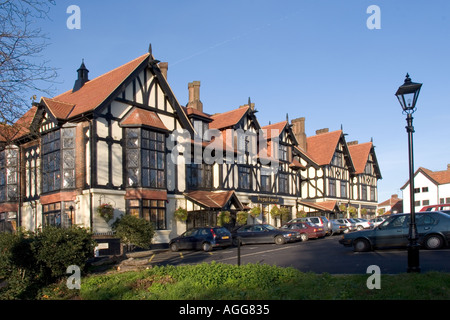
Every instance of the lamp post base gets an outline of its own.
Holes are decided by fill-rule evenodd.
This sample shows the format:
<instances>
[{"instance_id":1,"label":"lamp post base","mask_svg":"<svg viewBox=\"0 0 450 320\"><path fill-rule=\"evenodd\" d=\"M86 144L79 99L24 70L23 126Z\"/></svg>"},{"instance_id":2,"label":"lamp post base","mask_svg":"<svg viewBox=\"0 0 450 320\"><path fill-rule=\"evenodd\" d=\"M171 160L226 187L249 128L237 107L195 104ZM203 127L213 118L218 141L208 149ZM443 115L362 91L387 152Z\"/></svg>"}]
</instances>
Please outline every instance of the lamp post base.
<instances>
[{"instance_id":1,"label":"lamp post base","mask_svg":"<svg viewBox=\"0 0 450 320\"><path fill-rule=\"evenodd\" d=\"M408 255L408 265L407 272L410 273L420 273L421 269L419 263L419 245L417 244L409 244L407 249Z\"/></svg>"}]
</instances>

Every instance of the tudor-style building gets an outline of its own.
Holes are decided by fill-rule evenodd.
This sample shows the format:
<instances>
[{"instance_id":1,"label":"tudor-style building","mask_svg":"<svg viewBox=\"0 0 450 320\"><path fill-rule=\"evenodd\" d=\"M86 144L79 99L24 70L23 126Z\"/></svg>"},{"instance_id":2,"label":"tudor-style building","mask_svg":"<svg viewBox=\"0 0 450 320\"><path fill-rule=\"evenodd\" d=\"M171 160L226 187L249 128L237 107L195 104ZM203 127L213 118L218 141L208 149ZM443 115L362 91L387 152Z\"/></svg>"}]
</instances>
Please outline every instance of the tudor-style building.
<instances>
[{"instance_id":1,"label":"tudor-style building","mask_svg":"<svg viewBox=\"0 0 450 320\"><path fill-rule=\"evenodd\" d=\"M302 171L301 184L301 190L302 198L299 209L307 212L321 212L332 218L348 214L347 210L350 206L357 208L358 217L375 215L377 207L377 182L381 175L372 142L360 144L356 141L347 143L342 129L330 132L327 128L316 131L316 135L307 138L304 132L304 117L293 120L296 134L301 142L298 147L299 151L308 157L310 165L308 169ZM347 209L342 211L344 205Z\"/></svg>"},{"instance_id":2,"label":"tudor-style building","mask_svg":"<svg viewBox=\"0 0 450 320\"><path fill-rule=\"evenodd\" d=\"M0 137L0 230L12 230L20 226L32 231L47 225L69 226L76 224L91 228L97 236L111 236L111 223L123 214L130 214L152 222L156 230L154 243L165 243L190 227L216 224L218 212L229 211L234 219L238 211L247 211L257 206L261 212L248 222L264 222L280 225L280 218L273 218L270 213L275 206L288 208L289 215L283 219L291 219L301 209L321 205L324 209L330 200L341 203L364 203L364 195L372 195L372 188L376 189L376 179L380 178L373 147L365 157L363 171L359 172L359 161L355 161L341 131L332 135L332 142L324 142L329 159L323 161L319 143L315 144L313 137L307 138L296 119L290 124L288 120L261 127L257 119L255 106L249 99L248 104L222 113L212 115L204 112L200 96L200 81L188 83L189 100L185 107L180 104L168 84L167 78L168 64L157 61L149 52L113 70L91 80L84 62L80 66L73 89L52 98L43 97L13 126L5 126ZM114 218L107 222L96 212L103 203L114 207ZM189 212L187 221L176 221L173 213L179 208L185 208ZM365 169L368 162L371 169Z\"/></svg>"}]
</instances>

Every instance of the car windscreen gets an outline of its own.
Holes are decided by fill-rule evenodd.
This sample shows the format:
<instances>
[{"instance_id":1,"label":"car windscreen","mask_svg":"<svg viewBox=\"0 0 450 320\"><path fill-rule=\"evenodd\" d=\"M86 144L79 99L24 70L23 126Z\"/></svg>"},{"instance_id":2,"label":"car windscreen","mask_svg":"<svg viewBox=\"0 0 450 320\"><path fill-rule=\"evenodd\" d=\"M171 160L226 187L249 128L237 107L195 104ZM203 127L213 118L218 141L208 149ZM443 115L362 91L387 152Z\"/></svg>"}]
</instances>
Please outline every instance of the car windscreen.
<instances>
[{"instance_id":1,"label":"car windscreen","mask_svg":"<svg viewBox=\"0 0 450 320\"><path fill-rule=\"evenodd\" d=\"M215 228L214 230L215 234L217 234L219 236L224 236L229 234L229 231L227 229L223 228Z\"/></svg>"}]
</instances>

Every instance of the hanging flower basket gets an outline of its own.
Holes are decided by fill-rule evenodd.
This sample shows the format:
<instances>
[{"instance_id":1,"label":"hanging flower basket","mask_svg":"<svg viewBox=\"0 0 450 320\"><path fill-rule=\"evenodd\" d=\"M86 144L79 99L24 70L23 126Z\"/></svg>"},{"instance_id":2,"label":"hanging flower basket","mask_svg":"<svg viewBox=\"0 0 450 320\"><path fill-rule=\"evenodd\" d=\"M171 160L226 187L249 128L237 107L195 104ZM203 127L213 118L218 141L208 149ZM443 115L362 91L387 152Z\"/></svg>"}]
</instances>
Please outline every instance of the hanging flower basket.
<instances>
[{"instance_id":1,"label":"hanging flower basket","mask_svg":"<svg viewBox=\"0 0 450 320\"><path fill-rule=\"evenodd\" d=\"M114 209L112 205L108 203L103 203L97 207L97 213L107 222L108 222L113 218L114 214Z\"/></svg>"},{"instance_id":2,"label":"hanging flower basket","mask_svg":"<svg viewBox=\"0 0 450 320\"><path fill-rule=\"evenodd\" d=\"M183 221L183 222L187 220L188 214L187 210L183 208L179 207L174 213L175 219L179 221Z\"/></svg>"},{"instance_id":3,"label":"hanging flower basket","mask_svg":"<svg viewBox=\"0 0 450 320\"><path fill-rule=\"evenodd\" d=\"M251 208L249 212L252 217L255 218L261 214L261 208L256 206L256 207Z\"/></svg>"},{"instance_id":4,"label":"hanging flower basket","mask_svg":"<svg viewBox=\"0 0 450 320\"><path fill-rule=\"evenodd\" d=\"M273 219L274 218L278 218L281 214L281 212L279 208L277 207L279 206L274 205L270 211L270 213Z\"/></svg>"},{"instance_id":5,"label":"hanging flower basket","mask_svg":"<svg viewBox=\"0 0 450 320\"><path fill-rule=\"evenodd\" d=\"M229 223L231 220L231 215L229 211L220 211L218 215L218 222L217 222L219 226L223 226L225 224Z\"/></svg>"},{"instance_id":6,"label":"hanging flower basket","mask_svg":"<svg viewBox=\"0 0 450 320\"><path fill-rule=\"evenodd\" d=\"M248 212L244 211L239 211L237 214L236 218L236 222L240 225L245 225L247 223L248 217Z\"/></svg>"}]
</instances>

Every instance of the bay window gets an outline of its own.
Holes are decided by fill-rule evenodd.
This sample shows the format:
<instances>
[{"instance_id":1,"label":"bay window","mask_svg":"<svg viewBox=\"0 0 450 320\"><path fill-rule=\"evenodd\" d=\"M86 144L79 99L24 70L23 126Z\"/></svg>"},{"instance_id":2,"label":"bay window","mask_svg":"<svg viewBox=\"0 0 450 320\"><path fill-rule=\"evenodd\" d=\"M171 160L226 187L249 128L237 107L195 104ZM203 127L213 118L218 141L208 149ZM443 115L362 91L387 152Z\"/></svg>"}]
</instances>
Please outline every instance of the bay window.
<instances>
[{"instance_id":1,"label":"bay window","mask_svg":"<svg viewBox=\"0 0 450 320\"><path fill-rule=\"evenodd\" d=\"M165 166L165 134L142 128L126 128L126 161L127 187L140 187L157 188L161 189L166 187Z\"/></svg>"}]
</instances>

